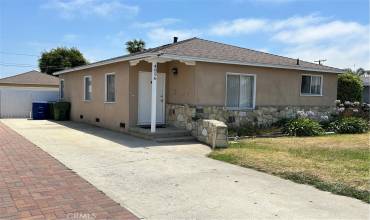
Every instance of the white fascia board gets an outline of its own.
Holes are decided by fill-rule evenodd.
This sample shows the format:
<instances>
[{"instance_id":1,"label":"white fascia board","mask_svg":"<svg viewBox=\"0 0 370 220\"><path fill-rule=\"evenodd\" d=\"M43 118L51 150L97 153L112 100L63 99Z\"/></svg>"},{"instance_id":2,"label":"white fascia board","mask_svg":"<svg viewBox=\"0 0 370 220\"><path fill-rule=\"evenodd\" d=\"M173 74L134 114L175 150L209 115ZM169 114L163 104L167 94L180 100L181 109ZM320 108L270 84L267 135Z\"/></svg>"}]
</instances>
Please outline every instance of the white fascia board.
<instances>
[{"instance_id":1,"label":"white fascia board","mask_svg":"<svg viewBox=\"0 0 370 220\"><path fill-rule=\"evenodd\" d=\"M214 63L230 64L237 65L251 66L262 67L276 68L283 69L289 69L300 70L317 72L336 73L342 73L342 72L327 70L323 70L310 68L302 67L296 67L285 65L266 64L254 63L243 62L237 61L224 60L205 58L187 56L183 56L168 54L161 54L160 56L164 58L174 59L192 61L196 61Z\"/></svg>"},{"instance_id":2,"label":"white fascia board","mask_svg":"<svg viewBox=\"0 0 370 220\"><path fill-rule=\"evenodd\" d=\"M98 62L85 65L73 68L60 71L53 73L53 75L58 75L80 70L87 69L94 67L110 64L118 62L127 61L137 59L154 56L155 56L159 55L155 53L146 53L144 54L137 55L133 56L130 56L114 59L104 61L100 61Z\"/></svg>"}]
</instances>

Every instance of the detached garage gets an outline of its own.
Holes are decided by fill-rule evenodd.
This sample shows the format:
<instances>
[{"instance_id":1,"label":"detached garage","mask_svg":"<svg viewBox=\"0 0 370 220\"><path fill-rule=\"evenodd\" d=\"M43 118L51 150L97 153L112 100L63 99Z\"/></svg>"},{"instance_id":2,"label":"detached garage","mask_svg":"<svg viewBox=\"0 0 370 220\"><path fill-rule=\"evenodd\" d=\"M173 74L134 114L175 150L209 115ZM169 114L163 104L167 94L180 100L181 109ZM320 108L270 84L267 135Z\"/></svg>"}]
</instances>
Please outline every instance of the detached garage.
<instances>
[{"instance_id":1,"label":"detached garage","mask_svg":"<svg viewBox=\"0 0 370 220\"><path fill-rule=\"evenodd\" d=\"M59 97L59 78L35 71L31 71L13 76L0 79L0 118L29 118L32 110L32 102L39 101L57 101Z\"/></svg>"}]
</instances>

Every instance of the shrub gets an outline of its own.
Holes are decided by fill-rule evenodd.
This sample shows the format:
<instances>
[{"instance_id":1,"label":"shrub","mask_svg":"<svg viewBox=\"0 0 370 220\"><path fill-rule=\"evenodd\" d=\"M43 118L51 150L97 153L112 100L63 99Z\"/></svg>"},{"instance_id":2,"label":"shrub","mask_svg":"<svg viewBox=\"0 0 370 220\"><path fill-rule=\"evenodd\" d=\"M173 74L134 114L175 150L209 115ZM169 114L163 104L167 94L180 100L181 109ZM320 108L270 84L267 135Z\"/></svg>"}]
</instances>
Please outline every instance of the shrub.
<instances>
[{"instance_id":1,"label":"shrub","mask_svg":"<svg viewBox=\"0 0 370 220\"><path fill-rule=\"evenodd\" d=\"M360 101L362 100L362 96L363 84L359 76L349 73L345 73L343 74L339 74L338 77L338 89L337 93L338 99L344 102L345 101L349 101L353 102L356 101Z\"/></svg>"},{"instance_id":2,"label":"shrub","mask_svg":"<svg viewBox=\"0 0 370 220\"><path fill-rule=\"evenodd\" d=\"M311 119L307 118L297 118L299 119L294 119L290 121L283 127L282 132L289 135L294 136L315 136L322 135L324 132L319 123Z\"/></svg>"},{"instance_id":3,"label":"shrub","mask_svg":"<svg viewBox=\"0 0 370 220\"><path fill-rule=\"evenodd\" d=\"M256 126L255 126L251 123L244 123L237 127L229 127L228 132L229 135L232 136L253 136L258 134L258 130Z\"/></svg>"},{"instance_id":4,"label":"shrub","mask_svg":"<svg viewBox=\"0 0 370 220\"><path fill-rule=\"evenodd\" d=\"M342 134L348 133L346 134L363 133L364 133L369 130L369 127L367 122L363 119L355 117L346 117L333 122L332 122L330 126L334 132Z\"/></svg>"}]
</instances>

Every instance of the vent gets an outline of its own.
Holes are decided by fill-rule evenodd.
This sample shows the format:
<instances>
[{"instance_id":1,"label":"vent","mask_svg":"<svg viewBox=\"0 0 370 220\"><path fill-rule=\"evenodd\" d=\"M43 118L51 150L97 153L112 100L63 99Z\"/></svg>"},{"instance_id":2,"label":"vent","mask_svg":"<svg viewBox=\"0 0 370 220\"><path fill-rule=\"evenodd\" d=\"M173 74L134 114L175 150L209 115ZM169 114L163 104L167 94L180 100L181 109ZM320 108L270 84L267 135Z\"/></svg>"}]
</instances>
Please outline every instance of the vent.
<instances>
[{"instance_id":1,"label":"vent","mask_svg":"<svg viewBox=\"0 0 370 220\"><path fill-rule=\"evenodd\" d=\"M203 108L196 108L196 113L204 113L204 112Z\"/></svg>"},{"instance_id":2,"label":"vent","mask_svg":"<svg viewBox=\"0 0 370 220\"><path fill-rule=\"evenodd\" d=\"M173 43L177 43L178 41L178 37L174 36L176 37L173 37Z\"/></svg>"}]
</instances>

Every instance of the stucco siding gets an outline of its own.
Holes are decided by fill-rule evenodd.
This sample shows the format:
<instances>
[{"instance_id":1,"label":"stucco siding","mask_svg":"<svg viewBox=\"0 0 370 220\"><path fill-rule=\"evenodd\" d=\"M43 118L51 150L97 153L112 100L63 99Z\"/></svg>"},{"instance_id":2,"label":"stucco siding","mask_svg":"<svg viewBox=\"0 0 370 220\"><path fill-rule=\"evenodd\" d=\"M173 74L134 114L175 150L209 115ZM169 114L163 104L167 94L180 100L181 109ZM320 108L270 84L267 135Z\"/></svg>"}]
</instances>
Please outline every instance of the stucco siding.
<instances>
[{"instance_id":1,"label":"stucco siding","mask_svg":"<svg viewBox=\"0 0 370 220\"><path fill-rule=\"evenodd\" d=\"M206 63L202 62L197 62L195 72L196 74L195 78L196 86L195 93L197 105L210 105L225 106L226 80L226 72L237 73L256 74L256 106L269 106L273 105L278 106L323 106L321 105L328 106L334 105L337 93L337 75L329 73L313 73L302 71L255 67L251 67L235 65L219 64ZM323 91L322 96L301 96L300 93L301 78L302 74L306 74L323 75Z\"/></svg>"},{"instance_id":2,"label":"stucco siding","mask_svg":"<svg viewBox=\"0 0 370 220\"><path fill-rule=\"evenodd\" d=\"M120 123L125 123L127 129L129 121L129 67L128 62L121 62L119 63L111 64L95 68L77 71L69 74L64 74L60 77L65 80L65 100L71 102L71 119L77 121L81 121L108 128L115 130L126 130L119 127ZM116 97L116 103L105 103L105 73L116 73L115 81ZM92 96L91 101L84 101L83 99L84 91L83 77L88 75L92 76ZM96 118L100 118L100 122L95 122ZM83 115L83 119L80 119L80 115Z\"/></svg>"}]
</instances>

